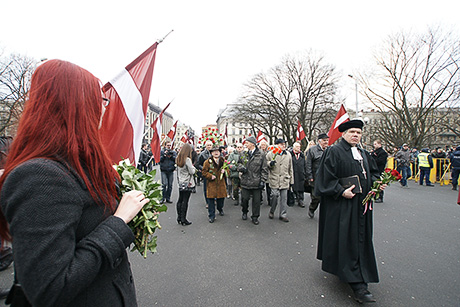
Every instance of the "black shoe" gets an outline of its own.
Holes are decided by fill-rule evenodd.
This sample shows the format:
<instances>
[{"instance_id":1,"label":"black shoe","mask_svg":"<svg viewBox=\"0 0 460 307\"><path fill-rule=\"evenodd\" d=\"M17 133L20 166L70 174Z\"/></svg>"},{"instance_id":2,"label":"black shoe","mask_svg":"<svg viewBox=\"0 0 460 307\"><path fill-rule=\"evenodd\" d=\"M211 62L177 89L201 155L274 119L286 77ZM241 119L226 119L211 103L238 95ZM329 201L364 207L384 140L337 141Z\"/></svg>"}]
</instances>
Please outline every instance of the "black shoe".
<instances>
[{"instance_id":1,"label":"black shoe","mask_svg":"<svg viewBox=\"0 0 460 307\"><path fill-rule=\"evenodd\" d=\"M166 201L164 199L160 201L160 204L162 204Z\"/></svg>"},{"instance_id":2,"label":"black shoe","mask_svg":"<svg viewBox=\"0 0 460 307\"><path fill-rule=\"evenodd\" d=\"M239 202L237 200L234 204L234 206L238 206L239 204Z\"/></svg>"},{"instance_id":3,"label":"black shoe","mask_svg":"<svg viewBox=\"0 0 460 307\"><path fill-rule=\"evenodd\" d=\"M303 203L299 203L298 206L302 208L305 208L305 205Z\"/></svg>"},{"instance_id":4,"label":"black shoe","mask_svg":"<svg viewBox=\"0 0 460 307\"><path fill-rule=\"evenodd\" d=\"M453 186L452 189L453 190L457 191L455 190L457 190L457 186Z\"/></svg>"},{"instance_id":5,"label":"black shoe","mask_svg":"<svg viewBox=\"0 0 460 307\"><path fill-rule=\"evenodd\" d=\"M289 219L286 217L280 217L279 219L284 222L289 222Z\"/></svg>"},{"instance_id":6,"label":"black shoe","mask_svg":"<svg viewBox=\"0 0 460 307\"><path fill-rule=\"evenodd\" d=\"M376 302L376 301L372 294L366 289L360 289L355 291L354 292L354 298L357 302L361 304L364 303L369 303Z\"/></svg>"},{"instance_id":7,"label":"black shoe","mask_svg":"<svg viewBox=\"0 0 460 307\"><path fill-rule=\"evenodd\" d=\"M166 200L166 203L172 203L172 201L170 200Z\"/></svg>"},{"instance_id":8,"label":"black shoe","mask_svg":"<svg viewBox=\"0 0 460 307\"><path fill-rule=\"evenodd\" d=\"M381 199L377 199L373 202L377 203L381 203L384 201Z\"/></svg>"},{"instance_id":9,"label":"black shoe","mask_svg":"<svg viewBox=\"0 0 460 307\"><path fill-rule=\"evenodd\" d=\"M313 218L314 216L314 211L310 210L309 209L308 214L309 218Z\"/></svg>"},{"instance_id":10,"label":"black shoe","mask_svg":"<svg viewBox=\"0 0 460 307\"><path fill-rule=\"evenodd\" d=\"M186 220L181 222L182 226L186 226L191 224L193 223L187 220Z\"/></svg>"},{"instance_id":11,"label":"black shoe","mask_svg":"<svg viewBox=\"0 0 460 307\"><path fill-rule=\"evenodd\" d=\"M274 213L270 212L269 213L269 218L272 219L274 218Z\"/></svg>"},{"instance_id":12,"label":"black shoe","mask_svg":"<svg viewBox=\"0 0 460 307\"><path fill-rule=\"evenodd\" d=\"M8 289L6 289L0 288L0 299L5 299L8 295L10 290Z\"/></svg>"},{"instance_id":13,"label":"black shoe","mask_svg":"<svg viewBox=\"0 0 460 307\"><path fill-rule=\"evenodd\" d=\"M247 220L247 213L243 213L242 215L242 219L245 220Z\"/></svg>"},{"instance_id":14,"label":"black shoe","mask_svg":"<svg viewBox=\"0 0 460 307\"><path fill-rule=\"evenodd\" d=\"M258 218L252 218L252 223L255 225L259 225L259 223Z\"/></svg>"},{"instance_id":15,"label":"black shoe","mask_svg":"<svg viewBox=\"0 0 460 307\"><path fill-rule=\"evenodd\" d=\"M434 187L434 185L432 184L427 184L426 186L430 187Z\"/></svg>"},{"instance_id":16,"label":"black shoe","mask_svg":"<svg viewBox=\"0 0 460 307\"><path fill-rule=\"evenodd\" d=\"M222 216L224 216L224 212L222 209L220 212L219 210L219 215Z\"/></svg>"},{"instance_id":17,"label":"black shoe","mask_svg":"<svg viewBox=\"0 0 460 307\"><path fill-rule=\"evenodd\" d=\"M215 219L216 218L213 217L209 218L209 223L213 223Z\"/></svg>"}]
</instances>

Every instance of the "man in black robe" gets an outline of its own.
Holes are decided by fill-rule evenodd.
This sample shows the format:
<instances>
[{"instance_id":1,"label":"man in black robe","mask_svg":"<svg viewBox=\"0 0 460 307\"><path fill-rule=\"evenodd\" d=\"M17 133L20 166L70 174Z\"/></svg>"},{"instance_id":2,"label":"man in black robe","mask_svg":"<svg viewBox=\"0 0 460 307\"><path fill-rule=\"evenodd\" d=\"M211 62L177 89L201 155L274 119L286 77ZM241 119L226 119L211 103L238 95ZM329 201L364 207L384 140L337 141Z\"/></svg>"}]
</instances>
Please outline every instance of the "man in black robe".
<instances>
[{"instance_id":1,"label":"man in black robe","mask_svg":"<svg viewBox=\"0 0 460 307\"><path fill-rule=\"evenodd\" d=\"M321 197L317 259L322 260L322 270L338 276L342 281L349 283L354 293L354 298L361 303L376 301L366 287L369 282L378 282L379 280L372 239L373 228L372 211L362 205L362 201L370 190L373 182L380 177L375 162L366 151L356 146L361 142L363 122L359 120L353 120L341 124L338 128L343 134L339 143L326 149L322 156L315 183L316 194ZM343 187L340 181L353 175L358 175L362 193L357 193L353 184L348 188Z\"/></svg>"}]
</instances>

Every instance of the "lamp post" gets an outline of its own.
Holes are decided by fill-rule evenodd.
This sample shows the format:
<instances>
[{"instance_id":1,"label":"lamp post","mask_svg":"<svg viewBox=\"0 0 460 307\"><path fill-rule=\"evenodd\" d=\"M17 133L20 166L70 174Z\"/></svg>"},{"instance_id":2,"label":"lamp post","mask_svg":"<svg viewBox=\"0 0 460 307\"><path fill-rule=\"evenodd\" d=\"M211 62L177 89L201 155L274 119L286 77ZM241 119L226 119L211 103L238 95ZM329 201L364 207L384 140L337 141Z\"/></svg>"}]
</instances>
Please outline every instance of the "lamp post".
<instances>
[{"instance_id":1,"label":"lamp post","mask_svg":"<svg viewBox=\"0 0 460 307\"><path fill-rule=\"evenodd\" d=\"M356 103L356 118L358 118L358 111L359 113L358 104L358 86L356 78L352 77L354 76L350 74L347 76L353 79L354 79L355 83L355 87Z\"/></svg>"}]
</instances>

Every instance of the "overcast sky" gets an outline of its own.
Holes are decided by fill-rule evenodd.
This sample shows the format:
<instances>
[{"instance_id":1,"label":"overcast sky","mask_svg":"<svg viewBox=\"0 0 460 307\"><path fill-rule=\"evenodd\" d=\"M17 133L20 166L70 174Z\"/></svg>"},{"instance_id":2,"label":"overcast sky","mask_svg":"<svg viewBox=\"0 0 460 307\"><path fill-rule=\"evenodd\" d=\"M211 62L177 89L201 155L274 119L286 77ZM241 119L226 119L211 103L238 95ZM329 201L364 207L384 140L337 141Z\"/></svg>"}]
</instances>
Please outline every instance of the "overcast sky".
<instances>
[{"instance_id":1,"label":"overcast sky","mask_svg":"<svg viewBox=\"0 0 460 307\"><path fill-rule=\"evenodd\" d=\"M0 44L7 53L15 52L39 59L43 58L68 60L90 71L104 83L116 76L121 70L157 40L174 30L158 48L150 100L161 107L174 100L168 110L175 118L189 125L198 132L203 125L215 123L218 110L235 101L246 81L259 72L266 71L280 62L285 55L311 49L322 52L328 62L334 65L343 76L341 93L346 99L347 107L355 109L354 81L346 76L368 67L372 59L372 53L388 35L402 30L417 32L426 31L428 26L440 26L460 32L460 1L452 0L428 1L424 0L350 1L337 0L323 1L290 0L280 1L266 0L262 1L192 1L188 0L172 1L39 1L3 0L0 5L2 14L0 36Z\"/></svg>"}]
</instances>

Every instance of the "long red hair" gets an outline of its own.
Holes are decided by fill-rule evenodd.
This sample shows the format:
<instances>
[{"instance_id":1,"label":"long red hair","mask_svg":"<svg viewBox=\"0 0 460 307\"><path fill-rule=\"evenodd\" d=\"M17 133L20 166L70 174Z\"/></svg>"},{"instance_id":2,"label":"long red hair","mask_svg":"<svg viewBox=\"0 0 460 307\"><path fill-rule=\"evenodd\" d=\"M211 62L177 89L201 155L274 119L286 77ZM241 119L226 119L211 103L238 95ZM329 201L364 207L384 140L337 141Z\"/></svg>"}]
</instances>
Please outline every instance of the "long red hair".
<instances>
[{"instance_id":1,"label":"long red hair","mask_svg":"<svg viewBox=\"0 0 460 307\"><path fill-rule=\"evenodd\" d=\"M114 198L118 197L114 182L118 175L114 169L103 147L98 130L102 109L102 95L100 81L85 69L69 62L58 60L51 60L44 63L37 68L32 77L28 100L25 104L24 111L20 120L17 134L8 155L4 173L0 180L0 190L9 173L17 166L33 158L64 159L82 177L94 200L108 210L113 211L115 206ZM3 239L11 240L5 217L0 209L0 235Z\"/></svg>"}]
</instances>

